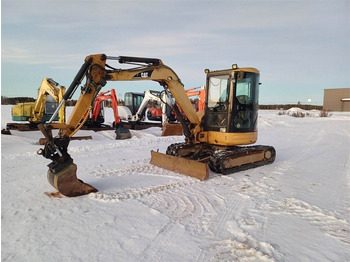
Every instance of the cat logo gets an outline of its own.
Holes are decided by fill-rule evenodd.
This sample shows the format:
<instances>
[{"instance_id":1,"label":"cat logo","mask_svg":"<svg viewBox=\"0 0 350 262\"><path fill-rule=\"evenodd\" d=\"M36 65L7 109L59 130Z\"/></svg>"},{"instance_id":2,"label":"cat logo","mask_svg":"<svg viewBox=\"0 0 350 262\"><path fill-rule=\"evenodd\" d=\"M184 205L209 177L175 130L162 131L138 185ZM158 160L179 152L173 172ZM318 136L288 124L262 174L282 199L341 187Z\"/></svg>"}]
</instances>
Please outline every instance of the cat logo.
<instances>
[{"instance_id":1,"label":"cat logo","mask_svg":"<svg viewBox=\"0 0 350 262\"><path fill-rule=\"evenodd\" d=\"M149 77L148 72L142 72L141 74L141 78L148 78Z\"/></svg>"},{"instance_id":2,"label":"cat logo","mask_svg":"<svg viewBox=\"0 0 350 262\"><path fill-rule=\"evenodd\" d=\"M141 79L149 78L151 77L153 70L149 70L147 71L141 72L137 74L133 77L134 79L137 78L143 78Z\"/></svg>"}]
</instances>

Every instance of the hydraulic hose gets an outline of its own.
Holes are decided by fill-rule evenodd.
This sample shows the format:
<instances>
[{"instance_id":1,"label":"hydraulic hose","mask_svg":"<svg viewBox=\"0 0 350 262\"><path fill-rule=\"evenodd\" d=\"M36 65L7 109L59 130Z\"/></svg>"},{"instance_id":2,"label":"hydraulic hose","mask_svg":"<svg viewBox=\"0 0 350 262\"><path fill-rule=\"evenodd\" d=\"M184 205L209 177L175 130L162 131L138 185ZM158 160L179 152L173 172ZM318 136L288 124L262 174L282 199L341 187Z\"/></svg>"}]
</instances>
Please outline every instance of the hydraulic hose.
<instances>
[{"instance_id":1,"label":"hydraulic hose","mask_svg":"<svg viewBox=\"0 0 350 262\"><path fill-rule=\"evenodd\" d=\"M57 115L61 107L62 107L66 100L70 99L74 93L77 88L80 84L84 77L91 64L92 60L92 58L88 59L90 60L84 62L80 69L73 80L67 91L63 96L62 100L59 105L56 109L55 111L48 122L50 124Z\"/></svg>"},{"instance_id":2,"label":"hydraulic hose","mask_svg":"<svg viewBox=\"0 0 350 262\"><path fill-rule=\"evenodd\" d=\"M67 100L71 98L77 88L80 84L87 71L91 64L92 60L92 58L88 59L90 60L84 62L77 74L73 80L66 93L64 94L63 99L63 100Z\"/></svg>"}]
</instances>

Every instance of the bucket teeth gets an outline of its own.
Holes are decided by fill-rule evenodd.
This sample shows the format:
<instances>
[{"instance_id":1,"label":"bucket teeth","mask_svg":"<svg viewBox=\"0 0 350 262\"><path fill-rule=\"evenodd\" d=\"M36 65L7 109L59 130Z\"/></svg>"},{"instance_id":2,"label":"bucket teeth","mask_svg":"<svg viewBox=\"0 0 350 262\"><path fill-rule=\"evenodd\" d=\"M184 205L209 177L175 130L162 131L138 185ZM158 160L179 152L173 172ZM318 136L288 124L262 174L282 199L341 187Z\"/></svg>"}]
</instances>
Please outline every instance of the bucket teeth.
<instances>
[{"instance_id":1,"label":"bucket teeth","mask_svg":"<svg viewBox=\"0 0 350 262\"><path fill-rule=\"evenodd\" d=\"M83 182L82 180L78 179L76 175L77 166L73 163L56 173L54 173L50 170L48 170L47 176L49 183L59 191L63 195L70 197L74 197L88 194L93 192L97 192L98 190L92 186Z\"/></svg>"}]
</instances>

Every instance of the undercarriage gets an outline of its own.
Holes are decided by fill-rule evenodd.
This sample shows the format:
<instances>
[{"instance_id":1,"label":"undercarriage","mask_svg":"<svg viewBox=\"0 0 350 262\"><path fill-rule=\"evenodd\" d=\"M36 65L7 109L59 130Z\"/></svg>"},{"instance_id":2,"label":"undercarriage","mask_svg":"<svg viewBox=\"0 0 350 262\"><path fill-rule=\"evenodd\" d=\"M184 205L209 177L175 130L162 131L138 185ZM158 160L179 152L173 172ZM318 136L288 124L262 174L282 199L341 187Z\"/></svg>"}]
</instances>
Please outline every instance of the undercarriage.
<instances>
[{"instance_id":1,"label":"undercarriage","mask_svg":"<svg viewBox=\"0 0 350 262\"><path fill-rule=\"evenodd\" d=\"M271 146L255 145L257 146L222 146L203 144L175 143L169 146L166 152L167 155L170 155L198 161L204 163L208 163L209 167L213 172L220 173L225 175L265 165L270 164L275 160L276 154L275 149Z\"/></svg>"}]
</instances>

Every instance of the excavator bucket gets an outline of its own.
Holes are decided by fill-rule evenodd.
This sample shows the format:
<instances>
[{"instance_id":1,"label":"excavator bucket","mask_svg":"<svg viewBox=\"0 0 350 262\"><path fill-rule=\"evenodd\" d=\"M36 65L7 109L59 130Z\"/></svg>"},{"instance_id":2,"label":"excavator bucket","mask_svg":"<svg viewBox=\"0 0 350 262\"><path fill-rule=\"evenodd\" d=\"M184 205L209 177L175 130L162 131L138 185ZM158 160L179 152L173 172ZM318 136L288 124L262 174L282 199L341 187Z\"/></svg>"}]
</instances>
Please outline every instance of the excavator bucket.
<instances>
[{"instance_id":1,"label":"excavator bucket","mask_svg":"<svg viewBox=\"0 0 350 262\"><path fill-rule=\"evenodd\" d=\"M120 140L132 138L130 137L132 136L130 130L126 127L124 127L121 123L116 129L115 134L116 132L116 140Z\"/></svg>"},{"instance_id":2,"label":"excavator bucket","mask_svg":"<svg viewBox=\"0 0 350 262\"><path fill-rule=\"evenodd\" d=\"M85 183L77 178L76 174L77 166L73 163L62 170L54 174L51 170L48 171L47 176L49 183L59 191L63 195L70 197L74 197L88 194L93 192L97 192L98 190L90 185Z\"/></svg>"},{"instance_id":3,"label":"excavator bucket","mask_svg":"<svg viewBox=\"0 0 350 262\"><path fill-rule=\"evenodd\" d=\"M185 158L173 156L156 152L152 150L151 153L151 159L150 163L153 165L169 170L173 171L193 177L202 180L207 180L209 177L209 169L207 163L203 163L195 160L190 160Z\"/></svg>"},{"instance_id":4,"label":"excavator bucket","mask_svg":"<svg viewBox=\"0 0 350 262\"><path fill-rule=\"evenodd\" d=\"M183 129L181 124L172 124L166 123L168 124L163 125L162 132L162 136L168 136L183 135Z\"/></svg>"}]
</instances>

